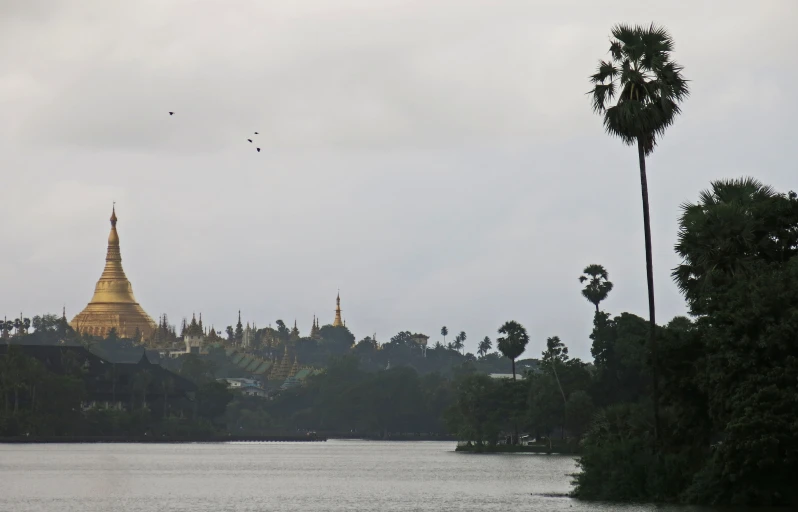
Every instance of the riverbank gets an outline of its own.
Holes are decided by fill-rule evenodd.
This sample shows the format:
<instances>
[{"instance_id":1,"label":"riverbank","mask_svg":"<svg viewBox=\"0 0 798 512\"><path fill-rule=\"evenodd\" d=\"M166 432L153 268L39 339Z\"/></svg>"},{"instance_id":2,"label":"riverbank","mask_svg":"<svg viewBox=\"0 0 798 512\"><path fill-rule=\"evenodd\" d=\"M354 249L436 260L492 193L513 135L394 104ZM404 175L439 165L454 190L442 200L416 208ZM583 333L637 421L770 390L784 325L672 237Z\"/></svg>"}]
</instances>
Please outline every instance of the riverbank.
<instances>
[{"instance_id":1,"label":"riverbank","mask_svg":"<svg viewBox=\"0 0 798 512\"><path fill-rule=\"evenodd\" d=\"M512 445L502 444L490 445L470 443L461 443L456 447L455 451L469 453L536 453L549 454L578 455L580 450L578 445L573 443L560 443L525 445Z\"/></svg>"},{"instance_id":2,"label":"riverbank","mask_svg":"<svg viewBox=\"0 0 798 512\"><path fill-rule=\"evenodd\" d=\"M378 434L354 433L331 433L325 432L323 435L329 439L345 439L358 440L381 441L434 441L457 442L456 436L429 434L408 434L388 433L387 436Z\"/></svg>"}]
</instances>

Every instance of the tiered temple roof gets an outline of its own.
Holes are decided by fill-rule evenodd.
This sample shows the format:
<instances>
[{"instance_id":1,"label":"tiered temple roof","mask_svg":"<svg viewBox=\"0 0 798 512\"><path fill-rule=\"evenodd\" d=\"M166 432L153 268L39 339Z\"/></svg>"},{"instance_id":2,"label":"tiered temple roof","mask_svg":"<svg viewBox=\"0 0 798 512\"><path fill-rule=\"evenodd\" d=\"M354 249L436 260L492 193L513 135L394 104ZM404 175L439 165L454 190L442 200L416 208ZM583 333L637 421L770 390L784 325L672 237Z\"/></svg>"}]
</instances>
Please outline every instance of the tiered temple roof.
<instances>
[{"instance_id":1,"label":"tiered temple roof","mask_svg":"<svg viewBox=\"0 0 798 512\"><path fill-rule=\"evenodd\" d=\"M290 374L291 366L289 350L287 343L284 350L284 355L280 361L279 365L276 366L269 375L269 380L284 381Z\"/></svg>"}]
</instances>

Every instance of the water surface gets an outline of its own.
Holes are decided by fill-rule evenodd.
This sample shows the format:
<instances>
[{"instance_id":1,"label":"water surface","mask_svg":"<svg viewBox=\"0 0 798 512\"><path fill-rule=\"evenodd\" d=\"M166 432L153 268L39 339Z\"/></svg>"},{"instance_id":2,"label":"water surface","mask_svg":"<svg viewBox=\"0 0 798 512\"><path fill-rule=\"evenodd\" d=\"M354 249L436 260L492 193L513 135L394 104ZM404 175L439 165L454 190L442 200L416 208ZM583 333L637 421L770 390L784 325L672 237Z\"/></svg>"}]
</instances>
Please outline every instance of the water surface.
<instances>
[{"instance_id":1,"label":"water surface","mask_svg":"<svg viewBox=\"0 0 798 512\"><path fill-rule=\"evenodd\" d=\"M562 496L570 491L570 475L576 471L574 457L527 454L482 455L454 453L455 443L428 442L329 441L325 443L184 444L167 445L125 444L59 445L0 445L0 511L31 512L193 512L304 511L438 511L615 511L632 512L701 510L696 508L639 505L625 506L585 503Z\"/></svg>"}]
</instances>

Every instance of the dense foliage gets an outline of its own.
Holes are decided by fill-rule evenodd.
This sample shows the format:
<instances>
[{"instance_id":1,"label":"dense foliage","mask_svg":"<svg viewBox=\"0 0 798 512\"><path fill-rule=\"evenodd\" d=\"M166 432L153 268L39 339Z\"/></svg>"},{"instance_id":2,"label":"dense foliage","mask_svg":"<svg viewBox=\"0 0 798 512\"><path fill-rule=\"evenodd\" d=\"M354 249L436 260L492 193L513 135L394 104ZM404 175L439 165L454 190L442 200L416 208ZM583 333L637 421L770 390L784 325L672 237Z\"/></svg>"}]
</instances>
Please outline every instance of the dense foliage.
<instances>
[{"instance_id":1,"label":"dense foliage","mask_svg":"<svg viewBox=\"0 0 798 512\"><path fill-rule=\"evenodd\" d=\"M40 360L24 354L20 346L11 344L6 347L0 359L0 436L83 436L204 435L220 432L223 427L222 416L232 396L227 387L214 381L200 382L193 402L167 400L165 395L172 391L164 387L162 396L157 388L153 394L152 374L145 371L135 375L129 385L123 385L124 376L115 374L111 364L107 373L92 378L107 379L113 389L117 390L114 404L96 404L88 397L85 367L67 351L59 363L64 371L57 373L46 369Z\"/></svg>"},{"instance_id":2,"label":"dense foliage","mask_svg":"<svg viewBox=\"0 0 798 512\"><path fill-rule=\"evenodd\" d=\"M715 504L798 504L793 475L798 474L798 244L798 201L794 193L781 194L751 179L714 182L695 204L684 204L677 251L684 261L673 273L677 283L684 292L694 321L679 317L659 331L663 417L661 442L652 442L652 419L646 404L652 399L646 375L652 365L645 344L645 325L622 316L612 321L604 313L596 313L593 352L596 359L596 397L601 396L604 407L583 440L582 472L577 478L576 495L594 499L673 500Z\"/></svg>"},{"instance_id":3,"label":"dense foliage","mask_svg":"<svg viewBox=\"0 0 798 512\"><path fill-rule=\"evenodd\" d=\"M240 396L227 409L228 428L232 432L249 432L276 431L287 432L311 430L321 433L362 435L386 437L398 434L428 434L444 435L446 431L442 424L442 411L452 402L452 381L434 373L421 376L413 369L401 366L375 372L365 371L355 356L350 355L333 359L324 372L309 379L306 385L284 391L271 400Z\"/></svg>"}]
</instances>

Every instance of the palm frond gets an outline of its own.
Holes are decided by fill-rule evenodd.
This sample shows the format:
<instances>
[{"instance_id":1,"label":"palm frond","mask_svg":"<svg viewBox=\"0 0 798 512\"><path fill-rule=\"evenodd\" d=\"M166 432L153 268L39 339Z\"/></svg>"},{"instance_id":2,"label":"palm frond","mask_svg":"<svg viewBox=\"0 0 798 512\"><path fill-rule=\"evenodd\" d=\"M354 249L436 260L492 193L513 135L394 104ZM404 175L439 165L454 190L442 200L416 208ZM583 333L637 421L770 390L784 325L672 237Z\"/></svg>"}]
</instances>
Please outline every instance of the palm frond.
<instances>
[{"instance_id":1,"label":"palm frond","mask_svg":"<svg viewBox=\"0 0 798 512\"><path fill-rule=\"evenodd\" d=\"M597 73L593 74L590 78L592 83L603 83L608 80L612 81L618 73L618 70L615 66L611 61L600 61L597 69Z\"/></svg>"},{"instance_id":2,"label":"palm frond","mask_svg":"<svg viewBox=\"0 0 798 512\"><path fill-rule=\"evenodd\" d=\"M596 84L593 90L587 94L592 94L592 99L593 111L596 113L602 113L606 108L606 103L612 100L615 94L615 84L612 82L608 84Z\"/></svg>"},{"instance_id":3,"label":"palm frond","mask_svg":"<svg viewBox=\"0 0 798 512\"><path fill-rule=\"evenodd\" d=\"M622 60L623 56L622 49L622 44L618 41L612 41L610 47L609 52L614 60L618 61Z\"/></svg>"}]
</instances>

